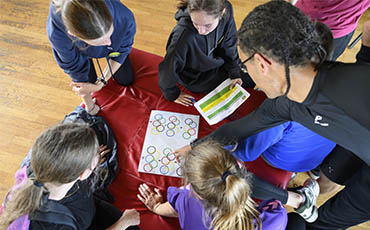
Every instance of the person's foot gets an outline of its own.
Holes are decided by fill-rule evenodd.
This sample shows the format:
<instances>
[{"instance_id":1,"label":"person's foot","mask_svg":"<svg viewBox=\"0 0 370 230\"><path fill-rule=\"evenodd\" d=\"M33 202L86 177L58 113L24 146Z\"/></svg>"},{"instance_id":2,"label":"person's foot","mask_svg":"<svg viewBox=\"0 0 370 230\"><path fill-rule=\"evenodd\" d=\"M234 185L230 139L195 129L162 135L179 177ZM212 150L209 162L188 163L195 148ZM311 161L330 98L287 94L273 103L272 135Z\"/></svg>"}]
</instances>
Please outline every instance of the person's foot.
<instances>
[{"instance_id":1,"label":"person's foot","mask_svg":"<svg viewBox=\"0 0 370 230\"><path fill-rule=\"evenodd\" d=\"M318 217L318 213L316 205L316 201L318 196L320 192L320 188L318 183L315 179L310 178L305 181L305 182L303 187L296 192L300 193L305 199L305 200L295 211L304 218L307 222L311 223L315 221Z\"/></svg>"}]
</instances>

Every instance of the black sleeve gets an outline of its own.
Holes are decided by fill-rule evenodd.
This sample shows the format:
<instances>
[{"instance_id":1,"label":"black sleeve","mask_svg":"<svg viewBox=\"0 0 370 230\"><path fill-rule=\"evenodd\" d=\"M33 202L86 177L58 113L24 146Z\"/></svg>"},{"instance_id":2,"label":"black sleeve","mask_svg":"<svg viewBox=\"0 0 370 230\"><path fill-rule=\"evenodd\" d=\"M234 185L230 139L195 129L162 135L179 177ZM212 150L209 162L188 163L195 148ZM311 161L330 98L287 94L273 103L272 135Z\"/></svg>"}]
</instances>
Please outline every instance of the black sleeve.
<instances>
[{"instance_id":1,"label":"black sleeve","mask_svg":"<svg viewBox=\"0 0 370 230\"><path fill-rule=\"evenodd\" d=\"M94 200L96 208L96 212L94 218L94 225L96 229L106 229L116 223L121 217L123 213L118 209L114 206L112 204L100 199L96 196L95 195Z\"/></svg>"},{"instance_id":2,"label":"black sleeve","mask_svg":"<svg viewBox=\"0 0 370 230\"><path fill-rule=\"evenodd\" d=\"M158 71L158 85L164 96L167 100L172 101L176 100L180 94L180 90L177 85L179 77L178 76L185 67L185 59L187 51L184 46L185 43L180 40L182 36L183 29L179 28L175 28L171 34L168 40L167 47L167 52L165 57L163 61L159 64Z\"/></svg>"},{"instance_id":3,"label":"black sleeve","mask_svg":"<svg viewBox=\"0 0 370 230\"><path fill-rule=\"evenodd\" d=\"M279 97L274 99L267 99L254 111L245 117L235 121L224 124L209 135L192 143L192 147L193 146L206 140L211 139L219 142L224 145L233 144L242 140L250 136L272 127L276 126L289 120L289 109L288 111L290 100L284 97Z\"/></svg>"},{"instance_id":4,"label":"black sleeve","mask_svg":"<svg viewBox=\"0 0 370 230\"><path fill-rule=\"evenodd\" d=\"M359 52L357 53L356 57L357 63L370 63L370 47L365 47L367 46L362 45Z\"/></svg>"},{"instance_id":5,"label":"black sleeve","mask_svg":"<svg viewBox=\"0 0 370 230\"><path fill-rule=\"evenodd\" d=\"M239 61L240 63L237 47L237 31L233 13L232 5L228 2L228 11L226 16L227 20L224 27L225 27L225 31L223 35L224 37L221 44L223 52L222 51L222 56L225 62L224 66L227 71L228 71L229 75L229 77L233 79L242 77L240 75L241 71L239 65Z\"/></svg>"},{"instance_id":6,"label":"black sleeve","mask_svg":"<svg viewBox=\"0 0 370 230\"><path fill-rule=\"evenodd\" d=\"M275 186L266 181L261 179L255 175L251 174L252 196L254 198L256 198L262 200L266 200L275 199L281 201L285 205L288 199L288 192L285 190Z\"/></svg>"}]
</instances>

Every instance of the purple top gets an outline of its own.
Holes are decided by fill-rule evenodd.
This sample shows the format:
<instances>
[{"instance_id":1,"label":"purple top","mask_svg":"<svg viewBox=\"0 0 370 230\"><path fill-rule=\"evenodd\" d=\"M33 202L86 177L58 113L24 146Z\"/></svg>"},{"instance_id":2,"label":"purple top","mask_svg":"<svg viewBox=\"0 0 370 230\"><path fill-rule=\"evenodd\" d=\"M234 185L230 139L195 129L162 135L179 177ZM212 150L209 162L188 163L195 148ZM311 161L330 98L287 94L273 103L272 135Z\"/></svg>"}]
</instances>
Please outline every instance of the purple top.
<instances>
[{"instance_id":1,"label":"purple top","mask_svg":"<svg viewBox=\"0 0 370 230\"><path fill-rule=\"evenodd\" d=\"M359 20L361 16L366 10L370 5L370 0L329 0L325 1L321 0L299 0L295 6L302 10L304 14L308 16L312 20L321 22L327 25L332 31L334 38L342 37L352 32L356 27Z\"/></svg>"},{"instance_id":2,"label":"purple top","mask_svg":"<svg viewBox=\"0 0 370 230\"><path fill-rule=\"evenodd\" d=\"M167 191L167 197L168 201L178 214L179 218L180 225L182 230L206 229L210 228L205 227L203 223L203 215L206 215L201 201L192 195L189 189L183 187L179 188L173 187L169 187ZM260 216L262 223L262 230L268 230L285 229L287 224L287 213L285 209L280 202L275 200L276 201L266 201L262 202L258 208L260 212ZM206 224L210 224L210 218L205 218L209 220L207 220Z\"/></svg>"}]
</instances>

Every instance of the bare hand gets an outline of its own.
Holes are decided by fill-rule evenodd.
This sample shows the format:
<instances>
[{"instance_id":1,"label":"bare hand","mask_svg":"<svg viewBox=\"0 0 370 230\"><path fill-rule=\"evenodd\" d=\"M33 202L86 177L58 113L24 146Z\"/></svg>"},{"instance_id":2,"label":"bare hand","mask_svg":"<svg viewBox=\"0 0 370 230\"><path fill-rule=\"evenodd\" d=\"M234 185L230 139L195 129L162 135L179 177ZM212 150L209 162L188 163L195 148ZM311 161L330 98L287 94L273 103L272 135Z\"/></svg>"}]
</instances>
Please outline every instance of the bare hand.
<instances>
[{"instance_id":1,"label":"bare hand","mask_svg":"<svg viewBox=\"0 0 370 230\"><path fill-rule=\"evenodd\" d=\"M70 84L72 87L72 91L73 91L79 96L81 96L92 93L92 92L96 92L100 90L101 90L104 85L103 83L91 84L93 83L83 82L73 82Z\"/></svg>"},{"instance_id":2,"label":"bare hand","mask_svg":"<svg viewBox=\"0 0 370 230\"><path fill-rule=\"evenodd\" d=\"M230 89L234 88L236 84L242 85L243 83L242 79L240 78L235 78L237 79L232 79L232 83L231 84Z\"/></svg>"},{"instance_id":3,"label":"bare hand","mask_svg":"<svg viewBox=\"0 0 370 230\"><path fill-rule=\"evenodd\" d=\"M160 193L159 189L155 188L154 187L155 194L146 184L142 184L139 186L139 190L140 194L137 195L138 199L142 202L144 203L144 204L150 211L155 212L155 209L160 205L163 203L163 198L161 194Z\"/></svg>"},{"instance_id":4,"label":"bare hand","mask_svg":"<svg viewBox=\"0 0 370 230\"><path fill-rule=\"evenodd\" d=\"M364 46L370 47L370 20L365 22L364 22L363 26L363 30L362 43Z\"/></svg>"},{"instance_id":5,"label":"bare hand","mask_svg":"<svg viewBox=\"0 0 370 230\"><path fill-rule=\"evenodd\" d=\"M184 105L185 106L193 105L193 101L190 99L195 99L190 95L186 94L185 92L181 92L179 96L174 102L180 104Z\"/></svg>"},{"instance_id":6,"label":"bare hand","mask_svg":"<svg viewBox=\"0 0 370 230\"><path fill-rule=\"evenodd\" d=\"M100 160L99 164L101 164L105 162L105 159L106 161L105 155L111 151L112 150L106 147L108 146L104 145L100 145L99 153L100 155Z\"/></svg>"},{"instance_id":7,"label":"bare hand","mask_svg":"<svg viewBox=\"0 0 370 230\"><path fill-rule=\"evenodd\" d=\"M130 226L135 226L140 224L140 216L139 212L138 212L134 209L128 209L127 211L126 209L122 215L121 219L125 222L126 228Z\"/></svg>"},{"instance_id":8,"label":"bare hand","mask_svg":"<svg viewBox=\"0 0 370 230\"><path fill-rule=\"evenodd\" d=\"M127 211L126 209L118 221L111 226L106 229L108 230L121 230L126 229L130 226L135 226L140 224L140 214L134 209L128 209Z\"/></svg>"},{"instance_id":9,"label":"bare hand","mask_svg":"<svg viewBox=\"0 0 370 230\"><path fill-rule=\"evenodd\" d=\"M176 158L177 161L180 162L181 162L181 159L179 158L184 158L188 153L188 152L192 150L191 146L189 145L187 145L179 149L177 149L172 153L175 154Z\"/></svg>"}]
</instances>

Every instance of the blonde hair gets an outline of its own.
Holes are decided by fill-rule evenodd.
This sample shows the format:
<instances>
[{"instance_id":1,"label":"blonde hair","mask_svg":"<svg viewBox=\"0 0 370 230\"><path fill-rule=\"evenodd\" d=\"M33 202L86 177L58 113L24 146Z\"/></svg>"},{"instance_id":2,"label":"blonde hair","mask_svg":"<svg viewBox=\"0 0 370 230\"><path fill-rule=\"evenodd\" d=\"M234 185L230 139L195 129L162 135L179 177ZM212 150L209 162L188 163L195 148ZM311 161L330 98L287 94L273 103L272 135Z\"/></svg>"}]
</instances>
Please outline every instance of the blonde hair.
<instances>
[{"instance_id":1,"label":"blonde hair","mask_svg":"<svg viewBox=\"0 0 370 230\"><path fill-rule=\"evenodd\" d=\"M53 3L56 8L57 12L61 13L62 20L67 30L80 39L91 40L99 38L107 34L113 23L112 17L106 5L104 0L53 0Z\"/></svg>"},{"instance_id":2,"label":"blonde hair","mask_svg":"<svg viewBox=\"0 0 370 230\"><path fill-rule=\"evenodd\" d=\"M20 188L11 192L11 198L6 201L6 205L0 218L0 229L6 229L14 220L23 215L34 211L38 209L42 206L44 201L43 197L48 194L47 188L41 184L47 183L60 184L69 183L77 179L86 169L91 168L93 159L98 155L99 145L94 131L85 124L59 124L44 131L37 139L32 148L31 165L35 178L28 178ZM42 185L36 186L34 181Z\"/></svg>"},{"instance_id":3,"label":"blonde hair","mask_svg":"<svg viewBox=\"0 0 370 230\"><path fill-rule=\"evenodd\" d=\"M239 167L236 159L218 143L214 141L206 141L194 147L185 158L185 162L183 167L185 183L191 184L193 191L201 197L205 209L208 216L212 218L211 225L206 227L210 227L216 230L233 229L240 230L252 230L257 226L261 227L261 221L259 217L259 213L255 208L255 204L250 196L251 188L249 182L249 175L244 169Z\"/></svg>"}]
</instances>

